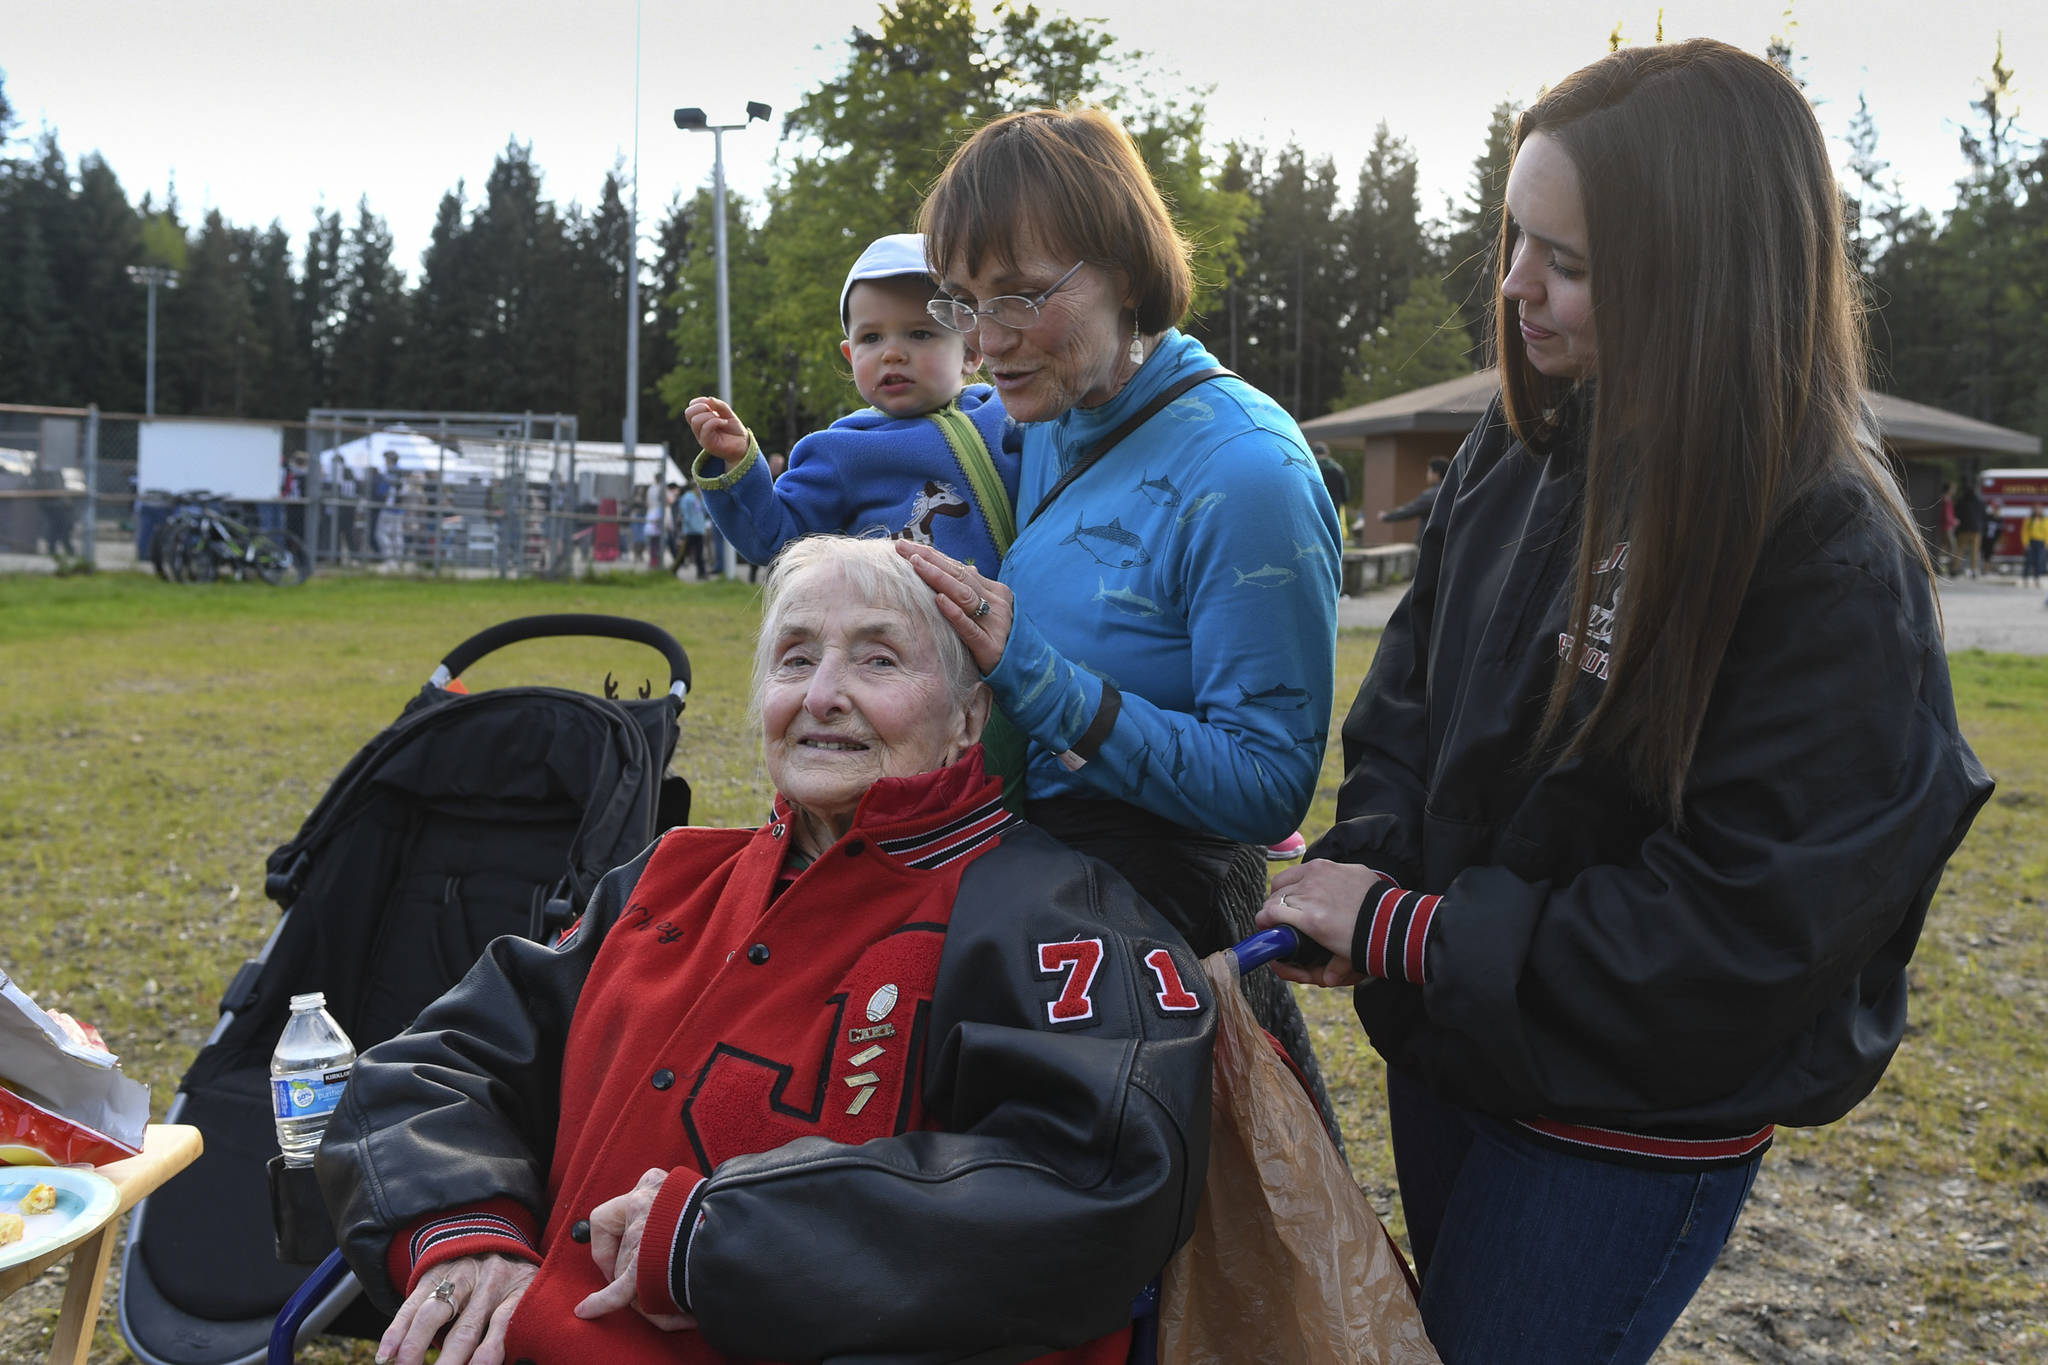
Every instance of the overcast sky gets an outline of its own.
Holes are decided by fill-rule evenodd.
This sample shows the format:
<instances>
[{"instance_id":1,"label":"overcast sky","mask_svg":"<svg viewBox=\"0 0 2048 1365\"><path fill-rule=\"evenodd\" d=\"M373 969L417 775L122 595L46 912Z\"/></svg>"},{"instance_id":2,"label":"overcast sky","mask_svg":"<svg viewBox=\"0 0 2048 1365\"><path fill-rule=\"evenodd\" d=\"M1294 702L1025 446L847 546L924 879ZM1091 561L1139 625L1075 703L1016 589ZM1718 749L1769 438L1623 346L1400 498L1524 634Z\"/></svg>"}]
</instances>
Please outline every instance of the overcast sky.
<instances>
[{"instance_id":1,"label":"overcast sky","mask_svg":"<svg viewBox=\"0 0 2048 1365\"><path fill-rule=\"evenodd\" d=\"M473 198L507 139L530 141L552 198L593 203L608 166L634 157L635 0L190 0L174 5L126 0L0 0L0 66L21 136L51 126L69 157L101 152L134 200L174 183L188 225L215 206L238 225L281 220L299 242L316 203L351 214L360 195L391 225L400 263L414 273L441 194L463 178ZM1285 0L1085 0L1065 9L1101 20L1123 45L1144 51L1161 90L1208 90L1209 134L1333 156L1348 188L1381 119L1417 151L1428 213L1464 192L1491 107L1505 97L1525 104L1544 86L1603 53L1616 21L1632 42L1652 41L1660 7L1640 0L1600 3L1477 0L1429 5ZM1963 169L1956 138L2002 34L2017 81L2021 127L2035 138L2048 132L2048 2L2018 0L1796 0L1790 36L1835 147L1863 93L1907 198L1943 210ZM851 28L875 23L874 0L644 0L640 22L639 154L643 235L672 194L709 180L713 139L673 128L675 106L703 105L717 121L739 122L748 99L772 104L776 120L725 138L728 184L756 197L775 174L780 114L841 66ZM1787 25L1784 0L1676 0L1661 6L1667 38L1712 35L1757 52Z\"/></svg>"}]
</instances>

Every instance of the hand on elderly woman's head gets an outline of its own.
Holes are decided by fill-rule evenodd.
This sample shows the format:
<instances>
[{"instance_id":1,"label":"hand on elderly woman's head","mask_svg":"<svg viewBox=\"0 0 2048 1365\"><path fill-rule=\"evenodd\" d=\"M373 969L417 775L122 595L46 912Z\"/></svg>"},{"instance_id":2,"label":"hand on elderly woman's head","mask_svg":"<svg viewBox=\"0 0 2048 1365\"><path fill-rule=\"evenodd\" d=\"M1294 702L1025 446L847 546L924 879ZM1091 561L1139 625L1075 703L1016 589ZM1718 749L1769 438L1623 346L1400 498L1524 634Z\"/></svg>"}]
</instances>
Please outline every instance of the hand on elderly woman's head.
<instances>
[{"instance_id":1,"label":"hand on elderly woman's head","mask_svg":"<svg viewBox=\"0 0 2048 1365\"><path fill-rule=\"evenodd\" d=\"M935 592L941 614L959 636L984 677L994 671L1003 656L1014 616L1014 600L1009 588L930 546L899 540L895 549L913 564L920 577Z\"/></svg>"},{"instance_id":2,"label":"hand on elderly woman's head","mask_svg":"<svg viewBox=\"0 0 2048 1365\"><path fill-rule=\"evenodd\" d=\"M380 1339L374 1357L380 1365L421 1365L437 1336L441 1336L441 1365L503 1365L506 1327L538 1268L533 1262L496 1255L458 1257L432 1267L406 1299Z\"/></svg>"}]
</instances>

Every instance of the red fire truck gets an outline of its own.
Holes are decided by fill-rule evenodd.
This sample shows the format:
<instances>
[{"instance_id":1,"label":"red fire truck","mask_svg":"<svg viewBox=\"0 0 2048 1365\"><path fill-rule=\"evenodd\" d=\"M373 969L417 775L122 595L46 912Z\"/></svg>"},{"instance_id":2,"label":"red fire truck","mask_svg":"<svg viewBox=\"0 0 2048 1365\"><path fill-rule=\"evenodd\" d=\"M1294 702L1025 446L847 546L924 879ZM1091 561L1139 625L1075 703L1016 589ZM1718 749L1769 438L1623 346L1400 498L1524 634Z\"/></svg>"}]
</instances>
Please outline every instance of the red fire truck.
<instances>
[{"instance_id":1,"label":"red fire truck","mask_svg":"<svg viewBox=\"0 0 2048 1365\"><path fill-rule=\"evenodd\" d=\"M1987 512L1984 557L1987 565L2019 564L2025 556L2021 530L2025 518L2037 508L2048 509L2048 467L2041 468L1990 470L1979 474L1979 491Z\"/></svg>"}]
</instances>

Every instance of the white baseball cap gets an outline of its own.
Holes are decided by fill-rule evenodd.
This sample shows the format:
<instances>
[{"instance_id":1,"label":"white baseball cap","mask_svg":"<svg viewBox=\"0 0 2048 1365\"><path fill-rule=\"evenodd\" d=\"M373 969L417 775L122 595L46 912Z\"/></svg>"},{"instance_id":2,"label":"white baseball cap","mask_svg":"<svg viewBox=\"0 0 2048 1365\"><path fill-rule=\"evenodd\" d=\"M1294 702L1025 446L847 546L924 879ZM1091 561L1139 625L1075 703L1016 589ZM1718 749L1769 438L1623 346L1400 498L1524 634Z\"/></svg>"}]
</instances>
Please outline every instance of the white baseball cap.
<instances>
[{"instance_id":1,"label":"white baseball cap","mask_svg":"<svg viewBox=\"0 0 2048 1365\"><path fill-rule=\"evenodd\" d=\"M914 275L927 280L931 279L926 259L924 235L919 233L898 233L879 238L864 250L849 272L839 298L843 330L850 325L849 293L855 284L863 281Z\"/></svg>"}]
</instances>

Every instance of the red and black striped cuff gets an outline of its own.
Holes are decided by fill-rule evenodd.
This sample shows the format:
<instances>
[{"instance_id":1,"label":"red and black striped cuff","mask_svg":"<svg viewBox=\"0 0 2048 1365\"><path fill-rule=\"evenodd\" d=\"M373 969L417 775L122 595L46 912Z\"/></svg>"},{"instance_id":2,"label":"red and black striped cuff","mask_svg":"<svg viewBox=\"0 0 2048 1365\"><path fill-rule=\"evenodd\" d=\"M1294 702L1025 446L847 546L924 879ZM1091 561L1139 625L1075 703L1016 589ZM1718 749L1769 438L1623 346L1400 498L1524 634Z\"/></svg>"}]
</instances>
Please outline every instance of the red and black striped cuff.
<instances>
[{"instance_id":1,"label":"red and black striped cuff","mask_svg":"<svg viewBox=\"0 0 2048 1365\"><path fill-rule=\"evenodd\" d=\"M1442 896L1405 890L1383 876L1366 892L1353 935L1351 959L1355 968L1371 977L1419 985L1429 980L1426 948Z\"/></svg>"},{"instance_id":2,"label":"red and black striped cuff","mask_svg":"<svg viewBox=\"0 0 2048 1365\"><path fill-rule=\"evenodd\" d=\"M438 1213L418 1220L393 1239L386 1259L391 1281L409 1295L425 1270L446 1261L466 1255L497 1254L541 1262L533 1216L517 1202L499 1197L461 1211Z\"/></svg>"},{"instance_id":3,"label":"red and black striped cuff","mask_svg":"<svg viewBox=\"0 0 2048 1365\"><path fill-rule=\"evenodd\" d=\"M681 1167L672 1170L656 1195L645 1222L637 1268L637 1289L640 1302L651 1312L689 1312L687 1284L688 1248L700 1217L703 1197L708 1191L705 1177L693 1169Z\"/></svg>"}]
</instances>

